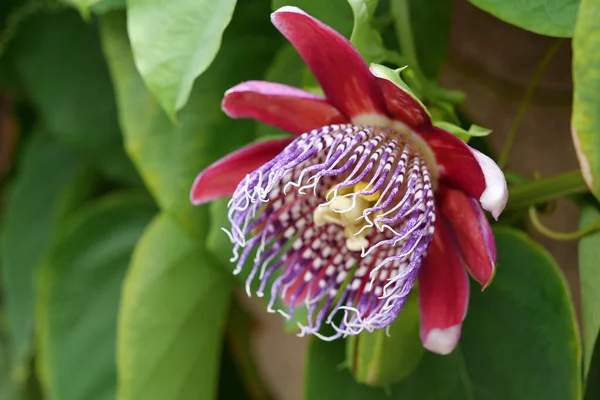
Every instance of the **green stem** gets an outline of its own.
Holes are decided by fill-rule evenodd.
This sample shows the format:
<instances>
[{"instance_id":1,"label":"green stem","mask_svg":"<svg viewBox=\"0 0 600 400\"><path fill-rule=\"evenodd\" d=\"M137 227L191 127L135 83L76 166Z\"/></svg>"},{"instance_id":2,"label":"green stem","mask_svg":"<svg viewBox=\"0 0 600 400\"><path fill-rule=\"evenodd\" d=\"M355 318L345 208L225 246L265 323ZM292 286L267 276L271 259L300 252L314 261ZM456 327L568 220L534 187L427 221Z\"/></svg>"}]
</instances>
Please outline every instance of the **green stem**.
<instances>
[{"instance_id":1,"label":"green stem","mask_svg":"<svg viewBox=\"0 0 600 400\"><path fill-rule=\"evenodd\" d=\"M514 143L521 122L525 114L525 112L530 102L538 82L541 77L562 43L562 39L558 39L552 43L540 61L528 84L518 107L517 113L511 125L503 148L498 160L498 164L503 170L506 165L510 151Z\"/></svg>"},{"instance_id":2,"label":"green stem","mask_svg":"<svg viewBox=\"0 0 600 400\"><path fill-rule=\"evenodd\" d=\"M520 184L509 189L509 199L506 210L519 210L528 208L528 207L572 194L586 192L588 188L580 171L577 170L549 178L542 179L526 183Z\"/></svg>"},{"instance_id":3,"label":"green stem","mask_svg":"<svg viewBox=\"0 0 600 400\"><path fill-rule=\"evenodd\" d=\"M419 70L419 65L412 32L412 28L410 18L410 10L408 0L392 0L390 5L392 13L395 19L395 29L400 47L404 56L408 59L409 65L413 70Z\"/></svg>"},{"instance_id":4,"label":"green stem","mask_svg":"<svg viewBox=\"0 0 600 400\"><path fill-rule=\"evenodd\" d=\"M427 86L427 94L429 98L435 99L441 101L446 101L456 106L464 103L466 95L462 92L457 90L446 89L440 86L434 82L430 82Z\"/></svg>"}]
</instances>

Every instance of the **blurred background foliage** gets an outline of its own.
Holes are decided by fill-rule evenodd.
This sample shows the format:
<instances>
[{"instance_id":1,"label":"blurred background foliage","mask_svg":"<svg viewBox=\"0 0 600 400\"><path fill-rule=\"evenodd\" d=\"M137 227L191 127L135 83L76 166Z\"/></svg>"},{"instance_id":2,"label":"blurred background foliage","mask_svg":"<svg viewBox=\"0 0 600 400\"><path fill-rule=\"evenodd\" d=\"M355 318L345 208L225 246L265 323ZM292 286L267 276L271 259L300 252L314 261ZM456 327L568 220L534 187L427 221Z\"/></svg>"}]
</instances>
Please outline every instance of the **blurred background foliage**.
<instances>
[{"instance_id":1,"label":"blurred background foliage","mask_svg":"<svg viewBox=\"0 0 600 400\"><path fill-rule=\"evenodd\" d=\"M321 90L301 59L269 22L269 12L285 5L297 5L350 38L367 61L408 68L402 75L437 121L465 140L488 132L475 125L461 107L465 94L439 85L438 76L447 52L453 5L451 0L126 0L4 0L0 5L0 269L0 400L54 399L61 400L271 399L248 344L255 323L234 294L245 277L233 277L228 259L231 246L220 230L224 223L224 201L192 208L187 195L197 173L216 159L260 137L280 132L248 120L230 120L219 108L224 91L243 80L265 79L302 87L317 93ZM483 293L474 285L461 345L448 357L422 351L417 335L418 313L407 309L387 337L381 332L329 343L311 339L305 367L303 397L307 399L582 399L586 380L590 384L585 399L600 397L600 353L596 341L600 327L600 286L598 216L600 150L600 6L595 0L470 0L474 5L509 23L538 34L573 39L574 62L573 138L583 170L537 180L507 172L512 193L507 212L495 227L500 269L492 286ZM559 266L546 249L523 233L528 214L550 209L555 199L566 196L582 208L581 231L568 238L580 240L580 259L583 343L580 338L572 299ZM499 159L503 165L518 129L517 122ZM471 144L490 154L487 138L475 137ZM540 61L540 75L552 56ZM295 323L284 328L293 333ZM527 107L527 91L521 109Z\"/></svg>"}]
</instances>

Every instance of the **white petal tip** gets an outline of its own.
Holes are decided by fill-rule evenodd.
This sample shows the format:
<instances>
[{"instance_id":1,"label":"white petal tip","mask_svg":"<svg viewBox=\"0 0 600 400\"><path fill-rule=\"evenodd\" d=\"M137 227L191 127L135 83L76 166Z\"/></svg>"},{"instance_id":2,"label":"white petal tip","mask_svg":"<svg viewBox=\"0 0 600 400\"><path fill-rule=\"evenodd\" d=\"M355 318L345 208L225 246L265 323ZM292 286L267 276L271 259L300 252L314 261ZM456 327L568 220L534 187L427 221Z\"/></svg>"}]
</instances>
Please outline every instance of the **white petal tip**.
<instances>
[{"instance_id":1,"label":"white petal tip","mask_svg":"<svg viewBox=\"0 0 600 400\"><path fill-rule=\"evenodd\" d=\"M507 187L505 181L503 185L501 183L497 185L489 186L485 189L479 200L483 208L491 213L496 221L504 209L507 203L508 197L508 192Z\"/></svg>"},{"instance_id":2,"label":"white petal tip","mask_svg":"<svg viewBox=\"0 0 600 400\"><path fill-rule=\"evenodd\" d=\"M461 335L461 325L457 324L448 328L442 329L432 329L427 335L422 346L428 350L441 355L446 355L451 353L457 345Z\"/></svg>"},{"instance_id":3,"label":"white petal tip","mask_svg":"<svg viewBox=\"0 0 600 400\"><path fill-rule=\"evenodd\" d=\"M496 220L504 209L508 200L508 191L506 181L502 171L492 159L480 152L474 149L471 149L481 168L484 175L486 187L479 199L482 206L485 210L489 211Z\"/></svg>"}]
</instances>

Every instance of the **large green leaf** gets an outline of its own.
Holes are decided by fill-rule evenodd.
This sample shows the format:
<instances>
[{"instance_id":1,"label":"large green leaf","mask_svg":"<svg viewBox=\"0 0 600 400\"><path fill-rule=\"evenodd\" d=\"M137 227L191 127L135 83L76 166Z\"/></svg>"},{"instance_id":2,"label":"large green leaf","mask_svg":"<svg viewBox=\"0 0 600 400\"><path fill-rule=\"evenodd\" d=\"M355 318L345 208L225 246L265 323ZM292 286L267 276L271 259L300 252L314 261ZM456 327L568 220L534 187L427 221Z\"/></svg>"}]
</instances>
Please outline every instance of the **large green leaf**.
<instances>
[{"instance_id":1,"label":"large green leaf","mask_svg":"<svg viewBox=\"0 0 600 400\"><path fill-rule=\"evenodd\" d=\"M312 16L320 20L339 32L349 39L353 26L353 14L347 0L329 0L325 1L321 0L272 0L272 10L274 11L284 6L295 6L300 8Z\"/></svg>"},{"instance_id":2,"label":"large green leaf","mask_svg":"<svg viewBox=\"0 0 600 400\"><path fill-rule=\"evenodd\" d=\"M208 68L219 50L223 33L230 21L236 4L236 0L169 0L127 0L128 18L127 25L136 65L148 87L171 118L175 121L177 111L183 108L190 95L194 80Z\"/></svg>"},{"instance_id":3,"label":"large green leaf","mask_svg":"<svg viewBox=\"0 0 600 400\"><path fill-rule=\"evenodd\" d=\"M581 295L583 338L583 358L584 376L587 376L598 335L600 335L600 233L597 231L582 238L579 244L579 268L581 291ZM580 219L582 228L587 226L600 217L600 212L592 205L586 205L581 208L581 214Z\"/></svg>"},{"instance_id":4,"label":"large green leaf","mask_svg":"<svg viewBox=\"0 0 600 400\"><path fill-rule=\"evenodd\" d=\"M578 7L581 0L469 0L470 2L500 19L524 29L544 35L560 37L569 37L573 36ZM596 0L589 0L590 3Z\"/></svg>"},{"instance_id":5,"label":"large green leaf","mask_svg":"<svg viewBox=\"0 0 600 400\"><path fill-rule=\"evenodd\" d=\"M270 59L282 41L270 24L256 25L256 20L268 16L268 4L248 0L241 0L238 4L232 23L224 34L223 44L217 57L209 69L196 81L187 106L180 112L178 125L173 125L147 90L135 68L126 33L124 15L118 13L108 14L101 19L102 35L105 52L108 59L117 93L121 125L125 136L127 150L139 169L147 185L163 210L175 216L187 230L195 230L200 237L205 235L207 216L206 207L192 207L189 201L189 190L196 175L211 162L246 143L253 138L255 125L250 120L231 120L219 109L223 93L230 87L244 80L261 78Z\"/></svg>"},{"instance_id":6,"label":"large green leaf","mask_svg":"<svg viewBox=\"0 0 600 400\"><path fill-rule=\"evenodd\" d=\"M80 154L88 162L98 167L110 177L129 183L139 182L139 178L123 149L122 140L118 125L114 95L95 26L85 23L73 10L57 14L41 14L30 18L19 29L20 34L11 45L15 65L27 92L37 107L45 125L49 131Z\"/></svg>"},{"instance_id":7,"label":"large green leaf","mask_svg":"<svg viewBox=\"0 0 600 400\"><path fill-rule=\"evenodd\" d=\"M460 399L514 399L577 400L581 398L581 385L579 368L580 352L574 313L565 281L554 261L545 250L518 231L504 228L495 230L498 249L498 272L492 285L483 292L476 285L472 286L470 305L459 346L450 356L438 356L428 353L414 373L399 383L389 388L389 395L383 390L362 386L353 381L348 371L341 370L338 366L343 360L343 344L338 342L328 343L316 340L312 342L308 357L305 395L305 399L318 400L336 397L348 400L368 398L372 400L385 399L453 400Z\"/></svg>"},{"instance_id":8,"label":"large green leaf","mask_svg":"<svg viewBox=\"0 0 600 400\"><path fill-rule=\"evenodd\" d=\"M494 398L579 399L581 395L581 379L580 366L581 352L578 331L572 302L566 281L559 267L547 251L524 234L514 229L501 228L494 230L498 252L498 268L493 284L483 292L476 285L472 285L469 313L464 325L463 342L462 348L471 378L481 389L476 389L476 398L489 395Z\"/></svg>"},{"instance_id":9,"label":"large green leaf","mask_svg":"<svg viewBox=\"0 0 600 400\"><path fill-rule=\"evenodd\" d=\"M572 123L572 134L580 165L585 180L596 198L600 199L600 31L597 26L600 19L600 2L593 0L582 0L573 41L573 73L574 89Z\"/></svg>"},{"instance_id":10,"label":"large green leaf","mask_svg":"<svg viewBox=\"0 0 600 400\"><path fill-rule=\"evenodd\" d=\"M45 392L49 399L72 400L114 399L116 391L116 333L117 315L122 283L135 245L149 221L157 210L148 197L130 194L117 194L103 199L70 216L44 264L39 278L38 327L37 336L40 350L37 361Z\"/></svg>"},{"instance_id":11,"label":"large green leaf","mask_svg":"<svg viewBox=\"0 0 600 400\"><path fill-rule=\"evenodd\" d=\"M405 55L416 58L418 65L412 67L419 67L428 78L436 79L446 55L450 33L452 10L452 0L439 0L434 2L417 0L391 0L390 10L394 18L396 30L399 37L399 43L404 45L402 50ZM414 54L405 54L408 52L414 52ZM413 43L405 43L409 40Z\"/></svg>"},{"instance_id":12,"label":"large green leaf","mask_svg":"<svg viewBox=\"0 0 600 400\"><path fill-rule=\"evenodd\" d=\"M12 360L17 368L16 375L19 380L24 380L28 363L27 357L30 353L36 296L35 291L35 274L43 260L61 222L67 213L75 207L90 187L89 174L71 151L58 144L55 139L45 132L36 132L23 151L22 161L17 168L17 174L4 212L1 242L3 296L9 334L13 351Z\"/></svg>"},{"instance_id":13,"label":"large green leaf","mask_svg":"<svg viewBox=\"0 0 600 400\"><path fill-rule=\"evenodd\" d=\"M122 400L173 400L188 399L201 400L214 398L221 351L221 339L226 320L230 293L230 280L226 273L213 266L216 262L202 247L198 241L180 228L179 224L167 215L162 214L153 221L138 244L125 282L118 331L118 362L119 384L118 398Z\"/></svg>"}]
</instances>

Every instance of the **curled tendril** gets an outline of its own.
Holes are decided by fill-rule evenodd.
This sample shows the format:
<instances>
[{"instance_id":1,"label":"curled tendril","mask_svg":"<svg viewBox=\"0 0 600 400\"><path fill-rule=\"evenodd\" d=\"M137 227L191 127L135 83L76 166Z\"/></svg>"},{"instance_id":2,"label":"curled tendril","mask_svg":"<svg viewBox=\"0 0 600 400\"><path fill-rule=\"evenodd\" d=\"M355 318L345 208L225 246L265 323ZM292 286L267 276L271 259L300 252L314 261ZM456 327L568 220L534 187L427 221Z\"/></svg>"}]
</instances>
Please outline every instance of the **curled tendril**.
<instances>
[{"instance_id":1,"label":"curled tendril","mask_svg":"<svg viewBox=\"0 0 600 400\"><path fill-rule=\"evenodd\" d=\"M600 229L600 217L595 220L587 226L579 230L572 232L557 232L545 226L540 220L535 206L531 206L529 209L529 216L532 223L538 232L547 237L556 240L565 241L576 240L599 229Z\"/></svg>"}]
</instances>

